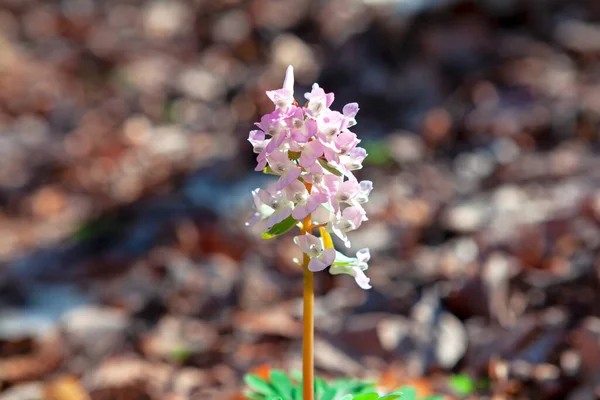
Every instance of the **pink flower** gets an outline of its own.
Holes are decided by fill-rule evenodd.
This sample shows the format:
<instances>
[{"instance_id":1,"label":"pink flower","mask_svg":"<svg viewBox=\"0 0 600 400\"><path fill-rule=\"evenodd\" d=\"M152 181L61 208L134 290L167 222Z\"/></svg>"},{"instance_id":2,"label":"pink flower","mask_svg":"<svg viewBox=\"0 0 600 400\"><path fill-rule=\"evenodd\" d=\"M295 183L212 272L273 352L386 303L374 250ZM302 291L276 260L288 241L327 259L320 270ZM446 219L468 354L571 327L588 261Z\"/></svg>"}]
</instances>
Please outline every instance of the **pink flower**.
<instances>
[{"instance_id":1,"label":"pink flower","mask_svg":"<svg viewBox=\"0 0 600 400\"><path fill-rule=\"evenodd\" d=\"M307 170L308 173L302 176L305 182L310 183L313 187L322 192L328 192L327 188L325 184L325 178L326 174L322 166L317 162L313 163Z\"/></svg>"},{"instance_id":2,"label":"pink flower","mask_svg":"<svg viewBox=\"0 0 600 400\"><path fill-rule=\"evenodd\" d=\"M362 205L368 201L373 185L371 181L357 181L351 171L360 169L367 154L365 150L357 146L360 142L355 133L347 130L356 124L356 116L359 110L358 103L345 104L341 113L330 109L334 99L334 94L325 92L316 82L310 92L305 94L307 102L303 108L294 101L294 82L293 67L287 69L282 89L267 91L267 96L274 102L275 110L263 116L256 125L260 130L250 131L248 139L258 156L256 170L265 170L279 176L277 182L268 186L266 190L258 189L252 192L254 203L254 212L247 225L253 225L265 220L268 228L288 218L300 221L310 215L311 223L325 227L341 239L347 248L351 246L347 233L358 228L368 219ZM329 266L332 274L344 273L352 275L363 290L370 288L369 279L364 272L368 267L369 249L360 250L355 258L349 258L333 249L325 249L322 240L308 233L294 237L294 241L310 259L308 267L310 271L321 271Z\"/></svg>"},{"instance_id":3,"label":"pink flower","mask_svg":"<svg viewBox=\"0 0 600 400\"><path fill-rule=\"evenodd\" d=\"M267 139L266 141L265 139L265 135L263 131L257 130L254 130L250 131L248 140L252 145L255 153L259 153L263 151L266 146Z\"/></svg>"},{"instance_id":4,"label":"pink flower","mask_svg":"<svg viewBox=\"0 0 600 400\"><path fill-rule=\"evenodd\" d=\"M360 207L352 206L344 209L341 214L337 221L332 224L332 229L334 233L343 241L346 247L350 247L351 245L346 233L357 229L362 224L363 220L367 220L365 211Z\"/></svg>"},{"instance_id":5,"label":"pink flower","mask_svg":"<svg viewBox=\"0 0 600 400\"><path fill-rule=\"evenodd\" d=\"M305 143L317 133L317 122L312 119L304 119L304 112L302 108L296 107L292 115L290 116L289 121L291 136L293 140L299 143Z\"/></svg>"},{"instance_id":6,"label":"pink flower","mask_svg":"<svg viewBox=\"0 0 600 400\"><path fill-rule=\"evenodd\" d=\"M280 89L265 92L267 95L275 105L277 109L284 109L290 106L294 103L294 96L293 98L294 90L293 91L294 83L294 79L293 66L288 66L282 88Z\"/></svg>"},{"instance_id":7,"label":"pink flower","mask_svg":"<svg viewBox=\"0 0 600 400\"><path fill-rule=\"evenodd\" d=\"M356 179L354 178L344 181L343 178L333 175L328 175L324 177L324 182L329 194L329 201L335 213L339 212L341 202L342 203L351 204L353 199L359 194L360 186Z\"/></svg>"},{"instance_id":8,"label":"pink flower","mask_svg":"<svg viewBox=\"0 0 600 400\"><path fill-rule=\"evenodd\" d=\"M366 158L367 154L364 148L356 147L351 150L345 155L339 157L340 161L339 166L343 171L344 175L348 175L350 171L361 169L363 160Z\"/></svg>"},{"instance_id":9,"label":"pink flower","mask_svg":"<svg viewBox=\"0 0 600 400\"><path fill-rule=\"evenodd\" d=\"M336 252L336 258L329 270L330 274L334 275L341 274L348 274L354 277L356 282L361 288L366 290L371 288L370 279L365 275L364 271L368 269L368 265L367 263L370 259L370 253L368 248L365 248L358 251L355 258L348 257L339 252Z\"/></svg>"},{"instance_id":10,"label":"pink flower","mask_svg":"<svg viewBox=\"0 0 600 400\"><path fill-rule=\"evenodd\" d=\"M330 142L334 140L340 132L342 127L343 120L343 116L338 112L327 109L321 113L318 119L318 131L317 135L324 145L326 145Z\"/></svg>"},{"instance_id":11,"label":"pink flower","mask_svg":"<svg viewBox=\"0 0 600 400\"><path fill-rule=\"evenodd\" d=\"M361 181L359 185L360 187L358 194L354 197L354 202L358 204L363 204L368 202L368 197L370 194L373 188L373 184L371 181L366 180L362 181Z\"/></svg>"},{"instance_id":12,"label":"pink flower","mask_svg":"<svg viewBox=\"0 0 600 400\"><path fill-rule=\"evenodd\" d=\"M254 152L259 154L257 158L258 166L254 169L257 171L262 171L266 165L266 148L270 140L271 139L265 139L265 132L258 130L250 131L248 141L252 144Z\"/></svg>"},{"instance_id":13,"label":"pink flower","mask_svg":"<svg viewBox=\"0 0 600 400\"><path fill-rule=\"evenodd\" d=\"M357 146L360 141L354 133L347 130L345 130L336 137L334 141L330 142L328 146L325 147L324 153L327 160L338 165L340 164L339 156L343 156L349 153L353 149Z\"/></svg>"},{"instance_id":14,"label":"pink flower","mask_svg":"<svg viewBox=\"0 0 600 400\"><path fill-rule=\"evenodd\" d=\"M299 246L302 251L310 257L310 261L308 265L308 270L315 272L323 270L332 264L335 259L336 255L335 249L324 249L321 239L307 233L303 235L294 237L294 243Z\"/></svg>"},{"instance_id":15,"label":"pink flower","mask_svg":"<svg viewBox=\"0 0 600 400\"><path fill-rule=\"evenodd\" d=\"M289 130L285 123L285 119L289 116L279 108L271 113L263 116L260 122L254 125L258 126L266 135L273 136L265 148L266 153L269 154L279 147L289 134Z\"/></svg>"},{"instance_id":16,"label":"pink flower","mask_svg":"<svg viewBox=\"0 0 600 400\"><path fill-rule=\"evenodd\" d=\"M317 83L313 83L312 89L310 93L305 93L305 97L308 101L308 108L311 112L314 117L318 116L321 112L329 107L333 103L334 99L334 93L326 93Z\"/></svg>"},{"instance_id":17,"label":"pink flower","mask_svg":"<svg viewBox=\"0 0 600 400\"><path fill-rule=\"evenodd\" d=\"M319 191L314 188L309 193L305 185L297 180L292 182L287 186L285 188L286 193L289 200L295 203L295 207L292 213L293 218L297 220L302 220L308 215L315 211L318 206L327 201L327 194Z\"/></svg>"},{"instance_id":18,"label":"pink flower","mask_svg":"<svg viewBox=\"0 0 600 400\"><path fill-rule=\"evenodd\" d=\"M351 127L357 124L355 117L359 110L359 108L358 103L348 103L350 104L346 104L343 108L344 121L342 129L346 129Z\"/></svg>"},{"instance_id":19,"label":"pink flower","mask_svg":"<svg viewBox=\"0 0 600 400\"><path fill-rule=\"evenodd\" d=\"M256 189L252 191L254 203L253 207L255 211L251 218L245 225L248 226L253 226L257 223L269 217L273 214L274 210L270 207L264 204L261 200L259 196L260 189Z\"/></svg>"},{"instance_id":20,"label":"pink flower","mask_svg":"<svg viewBox=\"0 0 600 400\"><path fill-rule=\"evenodd\" d=\"M306 169L312 167L316 162L318 158L324 154L324 146L317 140L313 140L304 145L302 153L299 160L300 165Z\"/></svg>"},{"instance_id":21,"label":"pink flower","mask_svg":"<svg viewBox=\"0 0 600 400\"><path fill-rule=\"evenodd\" d=\"M278 190L274 187L271 184L266 190L260 189L257 194L260 202L256 208L264 211L260 212L262 217L268 214L266 224L269 229L274 225L282 221L291 215L293 208L293 203L288 200L284 192ZM271 209L272 212L264 209L263 205ZM257 201L255 197L255 205Z\"/></svg>"},{"instance_id":22,"label":"pink flower","mask_svg":"<svg viewBox=\"0 0 600 400\"><path fill-rule=\"evenodd\" d=\"M274 174L281 175L276 186L276 190L282 190L287 185L296 180L300 175L302 171L293 161L289 159L287 152L277 150L267 155L266 158Z\"/></svg>"}]
</instances>

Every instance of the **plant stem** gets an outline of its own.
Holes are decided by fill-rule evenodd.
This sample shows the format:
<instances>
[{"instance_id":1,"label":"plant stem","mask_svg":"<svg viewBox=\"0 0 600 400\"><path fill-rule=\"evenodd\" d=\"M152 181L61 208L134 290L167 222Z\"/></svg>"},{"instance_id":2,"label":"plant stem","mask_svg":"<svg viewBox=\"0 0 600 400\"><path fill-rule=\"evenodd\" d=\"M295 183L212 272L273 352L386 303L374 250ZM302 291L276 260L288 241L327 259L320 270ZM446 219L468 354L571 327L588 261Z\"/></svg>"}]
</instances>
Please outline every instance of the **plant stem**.
<instances>
[{"instance_id":1,"label":"plant stem","mask_svg":"<svg viewBox=\"0 0 600 400\"><path fill-rule=\"evenodd\" d=\"M303 314L303 400L314 400L314 274L307 268L311 258L306 254L303 255ZM309 215L304 219L302 229L303 233L312 233L311 216Z\"/></svg>"}]
</instances>

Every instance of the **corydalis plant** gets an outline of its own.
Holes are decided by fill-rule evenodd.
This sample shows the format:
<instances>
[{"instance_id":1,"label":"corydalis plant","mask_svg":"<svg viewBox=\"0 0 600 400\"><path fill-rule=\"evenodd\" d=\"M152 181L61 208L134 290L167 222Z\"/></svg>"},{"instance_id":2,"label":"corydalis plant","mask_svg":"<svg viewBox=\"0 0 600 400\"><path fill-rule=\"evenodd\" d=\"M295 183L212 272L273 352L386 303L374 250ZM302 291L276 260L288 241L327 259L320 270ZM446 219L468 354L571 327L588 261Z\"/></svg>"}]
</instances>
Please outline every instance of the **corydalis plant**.
<instances>
[{"instance_id":1,"label":"corydalis plant","mask_svg":"<svg viewBox=\"0 0 600 400\"><path fill-rule=\"evenodd\" d=\"M256 125L259 129L251 131L248 139L258 156L256 170L279 176L278 180L264 189L257 189L252 192L255 211L247 225L252 226L260 222L264 222L266 231L263 237L268 238L284 233L298 224L303 234L294 237L294 241L309 259L307 269L315 273L329 268L330 274L348 274L354 277L358 285L365 290L370 288L369 278L364 274L370 255L368 249L359 250L356 257L347 257L333 248L330 233L334 234L342 240L346 247L352 246L346 234L360 227L367 218L364 206L373 187L371 180L358 182L352 172L362 168L362 163L367 155L366 151L357 145L361 142L349 129L357 123L355 117L359 109L357 102L344 105L342 112L329 109L334 100L334 94L325 92L317 83L313 84L311 92L305 94L306 104L300 107L294 98L294 82L293 67L288 66L282 89L268 91L267 95L275 105L275 111L262 117ZM312 230L318 227L321 234L320 238L313 235Z\"/></svg>"},{"instance_id":2,"label":"corydalis plant","mask_svg":"<svg viewBox=\"0 0 600 400\"><path fill-rule=\"evenodd\" d=\"M365 150L357 146L361 141L348 129L356 124L355 117L359 109L357 103L346 104L340 112L329 109L334 100L334 93L327 93L315 83L310 92L305 94L306 103L302 108L294 99L294 83L293 68L289 65L282 88L266 92L276 107L274 111L262 117L256 125L259 129L251 131L248 139L257 154L257 170L278 176L277 181L262 189L253 190L255 212L247 225L251 226L260 222L266 225L263 237L270 238L284 233L296 226L300 228L300 235L294 237L294 242L303 251L303 351L302 400L314 400L314 273L329 268L330 274L348 274L353 276L360 287L367 290L371 287L365 272L370 255L368 249L359 250L356 258L348 257L335 250L330 233L339 237L347 248L351 246L347 233L360 227L367 219L363 204L367 202L372 188L372 181L358 182L351 171L362 168L362 163L367 155ZM320 237L312 235L314 228L319 228Z\"/></svg>"}]
</instances>

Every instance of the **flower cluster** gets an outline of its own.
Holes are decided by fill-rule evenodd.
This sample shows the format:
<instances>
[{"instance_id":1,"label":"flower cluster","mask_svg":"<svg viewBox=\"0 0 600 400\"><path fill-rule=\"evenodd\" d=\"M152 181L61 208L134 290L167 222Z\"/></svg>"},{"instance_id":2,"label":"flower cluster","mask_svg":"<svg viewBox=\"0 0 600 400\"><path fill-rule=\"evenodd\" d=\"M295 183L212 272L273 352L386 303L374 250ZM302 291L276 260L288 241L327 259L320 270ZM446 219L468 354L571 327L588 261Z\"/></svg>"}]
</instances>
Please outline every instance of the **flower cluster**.
<instances>
[{"instance_id":1,"label":"flower cluster","mask_svg":"<svg viewBox=\"0 0 600 400\"><path fill-rule=\"evenodd\" d=\"M373 186L371 181L358 181L351 172L361 168L367 152L357 145L361 142L349 129L356 124L355 117L359 109L357 102L344 105L342 113L329 109L334 100L334 94L325 92L317 83L313 84L311 92L304 94L307 102L303 108L294 99L294 81L293 68L288 66L282 89L268 91L267 95L275 105L275 111L262 117L256 125L259 129L251 131L248 139L257 155L257 170L278 176L278 180L264 189L257 189L252 192L255 211L247 225L252 226L263 220L270 231L283 224L290 227L310 216L311 223L333 233L343 241L346 247L351 246L347 233L360 227L367 218L363 205L367 201ZM321 271L328 267L331 274L345 273L354 276L359 286L366 289L370 288L369 281L363 271L368 268L369 250L365 249L359 251L356 258L349 258L331 248L326 248L323 239L308 233L294 238L294 242L311 258L308 267L311 271Z\"/></svg>"}]
</instances>

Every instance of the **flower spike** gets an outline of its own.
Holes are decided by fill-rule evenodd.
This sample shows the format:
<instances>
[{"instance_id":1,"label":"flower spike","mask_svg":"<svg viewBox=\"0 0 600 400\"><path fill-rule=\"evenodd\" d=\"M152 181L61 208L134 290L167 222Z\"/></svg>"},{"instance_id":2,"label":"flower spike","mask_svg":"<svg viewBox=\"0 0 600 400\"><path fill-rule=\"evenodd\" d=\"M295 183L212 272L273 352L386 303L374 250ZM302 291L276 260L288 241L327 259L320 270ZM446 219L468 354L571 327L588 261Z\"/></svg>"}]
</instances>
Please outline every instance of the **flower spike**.
<instances>
[{"instance_id":1,"label":"flower spike","mask_svg":"<svg viewBox=\"0 0 600 400\"><path fill-rule=\"evenodd\" d=\"M346 104L341 112L330 109L335 97L314 82L310 92L305 93L306 105L300 107L294 97L294 69L289 65L281 88L265 92L276 108L270 113L265 115L255 124L258 129L250 131L248 140L257 156L257 170L277 176L277 180L265 189L257 189L252 192L254 200L254 212L246 225L251 226L264 223L267 230L263 236L269 238L282 234L296 225L303 226L303 234L294 237L294 242L307 257L306 266L312 273L328 269L331 274L348 274L354 277L359 287L368 290L371 286L365 274L370 256L368 249L360 250L355 258L348 258L334 249L330 233L338 237L347 248L351 246L348 233L360 227L363 222L368 220L363 205L367 202L373 187L372 181L357 181L352 172L362 168L362 164L367 155L366 151L358 146L361 140L348 129L357 124L355 119L360 107L355 103ZM318 226L322 237L313 236L310 231Z\"/></svg>"}]
</instances>

